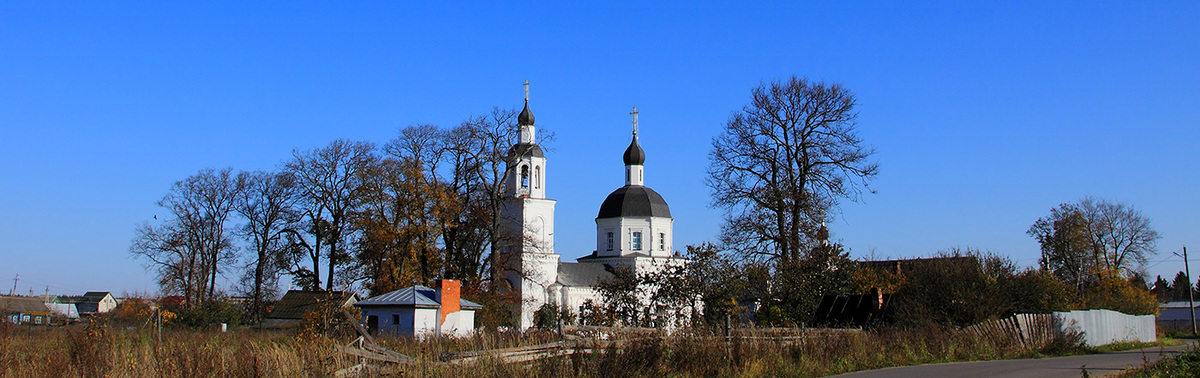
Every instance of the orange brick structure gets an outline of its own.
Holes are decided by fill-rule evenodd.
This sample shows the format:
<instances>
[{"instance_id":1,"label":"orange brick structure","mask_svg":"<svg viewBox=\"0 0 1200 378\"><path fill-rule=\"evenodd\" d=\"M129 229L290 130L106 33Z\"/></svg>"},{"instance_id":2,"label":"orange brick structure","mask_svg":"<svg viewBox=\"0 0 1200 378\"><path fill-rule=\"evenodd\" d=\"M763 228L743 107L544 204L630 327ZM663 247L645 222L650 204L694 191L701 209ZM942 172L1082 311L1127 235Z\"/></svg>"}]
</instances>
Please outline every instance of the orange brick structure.
<instances>
[{"instance_id":1,"label":"orange brick structure","mask_svg":"<svg viewBox=\"0 0 1200 378\"><path fill-rule=\"evenodd\" d=\"M445 322L447 314L460 311L460 302L461 282L457 280L441 280L441 287L439 292L440 296L439 300L440 304L440 317L439 324Z\"/></svg>"}]
</instances>

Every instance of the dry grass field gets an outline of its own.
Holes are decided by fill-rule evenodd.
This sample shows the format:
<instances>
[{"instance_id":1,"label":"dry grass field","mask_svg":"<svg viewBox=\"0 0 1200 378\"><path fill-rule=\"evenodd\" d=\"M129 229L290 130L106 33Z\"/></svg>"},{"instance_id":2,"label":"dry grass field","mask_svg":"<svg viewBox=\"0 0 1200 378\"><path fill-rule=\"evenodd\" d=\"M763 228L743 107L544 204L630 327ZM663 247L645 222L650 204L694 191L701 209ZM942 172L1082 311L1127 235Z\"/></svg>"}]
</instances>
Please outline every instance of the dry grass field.
<instances>
[{"instance_id":1,"label":"dry grass field","mask_svg":"<svg viewBox=\"0 0 1200 378\"><path fill-rule=\"evenodd\" d=\"M416 363L405 365L379 364L373 375L459 376L819 376L875 368L926 363L1028 357L1044 353L1056 354L1069 351L1035 351L994 343L971 334L933 327L922 330L881 330L865 332L805 332L788 337L735 336L728 339L702 335L644 336L619 347L523 363L506 363L488 358L470 365L446 364L440 358L447 353L531 345L556 340L558 336L548 333L519 336L515 334L484 334L468 339L435 338L422 341L383 338L378 341L387 348L415 358ZM242 327L226 333L185 329L165 329L160 340L154 329L133 329L100 325L45 328L0 325L0 374L7 377L111 376L116 377L167 376L191 377L326 376L359 363L359 358L340 353L334 347L352 342L353 337L330 337L306 331L264 332Z\"/></svg>"}]
</instances>

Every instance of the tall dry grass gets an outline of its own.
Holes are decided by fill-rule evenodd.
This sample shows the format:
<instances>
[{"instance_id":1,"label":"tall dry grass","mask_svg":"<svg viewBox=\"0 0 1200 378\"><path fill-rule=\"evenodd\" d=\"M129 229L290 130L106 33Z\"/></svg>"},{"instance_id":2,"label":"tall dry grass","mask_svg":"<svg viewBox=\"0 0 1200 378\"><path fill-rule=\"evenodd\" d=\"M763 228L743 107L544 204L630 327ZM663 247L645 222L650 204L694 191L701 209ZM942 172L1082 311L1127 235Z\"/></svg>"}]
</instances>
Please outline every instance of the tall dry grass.
<instances>
[{"instance_id":1,"label":"tall dry grass","mask_svg":"<svg viewBox=\"0 0 1200 378\"><path fill-rule=\"evenodd\" d=\"M381 345L416 358L417 364L384 366L374 374L425 376L519 376L524 377L595 376L818 376L885 367L926 363L1028 357L1037 353L945 328L931 327L917 330L889 329L861 332L802 330L784 335L736 333L728 339L704 334L646 335L624 346L525 363L506 363L488 359L471 366L448 365L439 360L446 353L539 344L557 340L557 336L549 333L515 334L486 334L467 339L433 338L419 341L381 337ZM161 343L152 329L113 328L101 325L47 328L0 325L0 375L15 377L109 376L118 377L168 376L189 377L327 376L358 363L359 359L336 352L333 345L350 343L350 337L331 338L305 333L260 332L245 328L226 333L180 329L163 331Z\"/></svg>"},{"instance_id":2,"label":"tall dry grass","mask_svg":"<svg viewBox=\"0 0 1200 378\"><path fill-rule=\"evenodd\" d=\"M249 331L223 333L186 330L163 330L161 343L153 330L116 329L98 325L48 328L44 327L21 327L0 325L0 375L7 377L148 377L152 376L183 377L327 376L338 369L350 366L357 362L336 352L332 346L336 341L324 339L300 340L292 335Z\"/></svg>"}]
</instances>

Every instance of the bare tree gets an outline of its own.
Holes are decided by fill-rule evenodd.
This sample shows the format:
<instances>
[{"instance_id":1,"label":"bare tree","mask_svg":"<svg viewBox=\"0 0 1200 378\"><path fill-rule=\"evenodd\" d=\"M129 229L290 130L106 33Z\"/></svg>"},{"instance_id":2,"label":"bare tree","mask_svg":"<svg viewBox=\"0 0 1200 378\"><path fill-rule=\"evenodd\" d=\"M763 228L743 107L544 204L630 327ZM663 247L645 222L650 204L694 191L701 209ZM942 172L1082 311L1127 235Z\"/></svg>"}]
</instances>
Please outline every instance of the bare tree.
<instances>
[{"instance_id":1,"label":"bare tree","mask_svg":"<svg viewBox=\"0 0 1200 378\"><path fill-rule=\"evenodd\" d=\"M853 93L838 84L828 84L793 77L785 81L775 81L753 89L751 103L731 116L723 133L713 139L707 183L713 191L713 205L726 208L726 223L723 229L723 239L726 244L751 257L794 260L810 247L820 224L830 218L829 210L845 198L856 202L878 170L878 164L869 160L875 149L863 144L856 130L856 99Z\"/></svg>"},{"instance_id":2,"label":"bare tree","mask_svg":"<svg viewBox=\"0 0 1200 378\"><path fill-rule=\"evenodd\" d=\"M237 196L235 206L235 210L246 222L241 231L248 240L254 255L252 264L250 293L253 298L250 311L257 321L264 313L263 301L265 294L264 285L274 285L278 278L282 255L289 251L286 230L294 226L298 219L294 206L299 197L297 187L293 176L287 172L242 171L236 176Z\"/></svg>"},{"instance_id":3,"label":"bare tree","mask_svg":"<svg viewBox=\"0 0 1200 378\"><path fill-rule=\"evenodd\" d=\"M294 151L292 160L286 164L287 169L295 178L301 192L303 215L308 223L306 233L312 236L312 243L303 238L298 238L311 259L314 287L320 287L320 258L323 253L327 260L327 271L326 290L331 290L334 284L335 268L348 262L350 257L347 253L345 246L349 215L361 199L363 171L373 157L374 144L366 142L355 142L339 139L322 148L308 151ZM300 230L292 229L291 233L296 236L303 234Z\"/></svg>"},{"instance_id":4,"label":"bare tree","mask_svg":"<svg viewBox=\"0 0 1200 378\"><path fill-rule=\"evenodd\" d=\"M160 289L165 294L177 293L191 299L196 289L193 284L197 279L198 267L195 263L200 253L200 248L179 226L178 221L172 220L156 226L146 222L137 228L130 249L131 254L138 258L145 259L147 270L153 269L157 270Z\"/></svg>"},{"instance_id":5,"label":"bare tree","mask_svg":"<svg viewBox=\"0 0 1200 378\"><path fill-rule=\"evenodd\" d=\"M191 303L212 299L215 293L217 275L227 265L235 261L234 247L226 229L233 210L237 189L233 180L231 167L219 170L206 169L173 184L168 194L158 201L158 205L166 209L170 215L161 226L155 227L147 223L139 228L131 245L131 253L149 260L151 266L159 266L161 282L165 291L180 292Z\"/></svg>"}]
</instances>

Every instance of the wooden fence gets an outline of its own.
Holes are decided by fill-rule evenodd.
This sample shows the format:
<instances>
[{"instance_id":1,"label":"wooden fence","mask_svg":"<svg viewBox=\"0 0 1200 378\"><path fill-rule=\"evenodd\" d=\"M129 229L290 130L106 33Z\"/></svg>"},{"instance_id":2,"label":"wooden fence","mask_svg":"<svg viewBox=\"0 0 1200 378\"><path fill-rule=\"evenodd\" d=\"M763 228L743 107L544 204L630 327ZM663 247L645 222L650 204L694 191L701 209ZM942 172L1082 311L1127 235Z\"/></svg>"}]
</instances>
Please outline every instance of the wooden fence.
<instances>
[{"instance_id":1,"label":"wooden fence","mask_svg":"<svg viewBox=\"0 0 1200 378\"><path fill-rule=\"evenodd\" d=\"M997 320L988 321L965 328L964 331L981 336L995 342L1004 342L1035 350L1044 348L1054 340L1058 330L1054 316L1050 314L1018 314L1011 317Z\"/></svg>"}]
</instances>

